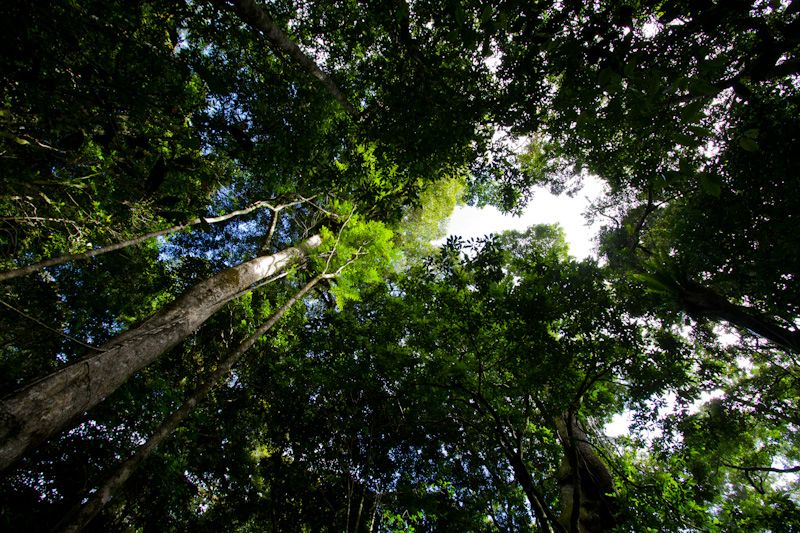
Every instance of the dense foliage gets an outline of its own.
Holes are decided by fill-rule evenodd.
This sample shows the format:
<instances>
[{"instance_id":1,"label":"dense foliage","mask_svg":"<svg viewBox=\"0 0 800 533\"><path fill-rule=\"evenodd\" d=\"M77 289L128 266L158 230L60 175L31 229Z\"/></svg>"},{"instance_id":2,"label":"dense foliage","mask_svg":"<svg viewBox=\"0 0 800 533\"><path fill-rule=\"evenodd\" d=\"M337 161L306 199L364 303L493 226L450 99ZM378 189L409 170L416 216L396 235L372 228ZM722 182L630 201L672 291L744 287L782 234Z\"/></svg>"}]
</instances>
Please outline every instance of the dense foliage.
<instances>
[{"instance_id":1,"label":"dense foliage","mask_svg":"<svg viewBox=\"0 0 800 533\"><path fill-rule=\"evenodd\" d=\"M797 1L563 0L316 1L312 2L77 0L33 3L9 0L0 23L0 464L0 531L403 531L800 531L800 377L798 191L800 116L800 5ZM464 202L518 213L539 187L573 195L588 174L608 184L588 215L603 222L595 259L574 260L558 225L433 246L454 206ZM610 422L630 419L629 432L610 436Z\"/></svg>"}]
</instances>

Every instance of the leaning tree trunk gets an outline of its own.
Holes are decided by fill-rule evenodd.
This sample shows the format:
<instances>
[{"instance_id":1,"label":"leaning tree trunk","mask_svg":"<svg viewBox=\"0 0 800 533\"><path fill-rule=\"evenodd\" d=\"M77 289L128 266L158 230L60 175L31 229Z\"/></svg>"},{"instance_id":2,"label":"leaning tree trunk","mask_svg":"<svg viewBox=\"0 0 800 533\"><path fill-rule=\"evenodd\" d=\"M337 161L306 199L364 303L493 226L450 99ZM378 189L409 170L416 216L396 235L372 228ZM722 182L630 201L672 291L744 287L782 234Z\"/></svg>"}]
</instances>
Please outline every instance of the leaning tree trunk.
<instances>
[{"instance_id":1,"label":"leaning tree trunk","mask_svg":"<svg viewBox=\"0 0 800 533\"><path fill-rule=\"evenodd\" d=\"M140 325L116 337L101 347L99 351L56 371L0 400L0 472L21 458L24 454L60 431L73 419L97 404L114 391L129 378L190 335L209 317L226 303L255 283L281 271L307 257L310 251L321 244L322 238L317 234L298 246L284 250L273 255L260 257L226 270L192 287Z\"/></svg>"},{"instance_id":2,"label":"leaning tree trunk","mask_svg":"<svg viewBox=\"0 0 800 533\"><path fill-rule=\"evenodd\" d=\"M216 369L199 388L194 391L179 408L162 423L145 443L139 447L131 457L120 465L114 473L91 496L70 521L69 525L62 530L63 533L76 533L83 530L135 471L178 426L191 412L194 408L229 371L236 362L298 301L326 275L321 274L316 276L303 287L282 306L278 309L276 313L243 342L224 360L218 365Z\"/></svg>"},{"instance_id":3,"label":"leaning tree trunk","mask_svg":"<svg viewBox=\"0 0 800 533\"><path fill-rule=\"evenodd\" d=\"M531 507L540 530L547 533L566 533L565 529L559 522L541 492L537 487L522 456L522 450L520 446L515 444L508 436L505 425L497 411L483 395L470 391L469 393L476 402L482 405L484 410L489 413L494 423L495 437L514 472L514 477L522 488Z\"/></svg>"},{"instance_id":4,"label":"leaning tree trunk","mask_svg":"<svg viewBox=\"0 0 800 533\"><path fill-rule=\"evenodd\" d=\"M561 488L561 499L562 507L560 521L573 533L595 533L611 531L617 524L616 488L611 471L591 444L584 430L574 413L565 413L556 419L556 427L565 457L559 473L559 484Z\"/></svg>"},{"instance_id":5,"label":"leaning tree trunk","mask_svg":"<svg viewBox=\"0 0 800 533\"><path fill-rule=\"evenodd\" d=\"M712 289L695 282L688 282L681 284L678 295L686 308L690 313L699 314L715 319L726 321L740 330L747 330L771 342L785 351L800 353L800 331L796 330L793 331L776 323L770 319L759 315L751 309L735 305Z\"/></svg>"},{"instance_id":6,"label":"leaning tree trunk","mask_svg":"<svg viewBox=\"0 0 800 533\"><path fill-rule=\"evenodd\" d=\"M542 493L537 488L533 479L519 452L514 453L504 448L507 457L511 465L516 480L522 488L538 522L541 531L549 533L565 533L566 529L557 520L552 511L546 502Z\"/></svg>"},{"instance_id":7,"label":"leaning tree trunk","mask_svg":"<svg viewBox=\"0 0 800 533\"><path fill-rule=\"evenodd\" d=\"M310 58L279 28L275 24L262 8L258 6L254 0L230 0L236 12L244 22L265 35L269 40L286 53L308 73L318 79L328 91L354 120L359 120L360 114L344 95L332 79Z\"/></svg>"}]
</instances>

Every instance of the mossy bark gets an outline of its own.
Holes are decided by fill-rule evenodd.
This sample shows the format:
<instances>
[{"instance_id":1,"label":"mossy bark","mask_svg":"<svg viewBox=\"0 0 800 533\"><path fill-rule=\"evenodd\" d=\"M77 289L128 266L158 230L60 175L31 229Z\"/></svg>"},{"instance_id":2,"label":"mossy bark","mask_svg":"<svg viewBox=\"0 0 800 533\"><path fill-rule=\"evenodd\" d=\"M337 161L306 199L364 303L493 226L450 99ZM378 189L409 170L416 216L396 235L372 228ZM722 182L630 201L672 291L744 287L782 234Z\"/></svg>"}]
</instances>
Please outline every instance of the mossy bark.
<instances>
[{"instance_id":1,"label":"mossy bark","mask_svg":"<svg viewBox=\"0 0 800 533\"><path fill-rule=\"evenodd\" d=\"M303 259L323 241L317 234L296 247L290 248L269 256L263 256L226 270L192 287L141 324L116 337L101 347L99 351L64 367L24 387L0 401L0 471L4 470L20 459L27 452L64 429L74 419L97 404L114 391L129 378L190 335L209 317L226 303L253 284L285 269Z\"/></svg>"},{"instance_id":2,"label":"mossy bark","mask_svg":"<svg viewBox=\"0 0 800 533\"><path fill-rule=\"evenodd\" d=\"M321 280L325 278L323 274L316 276L291 298L272 316L220 363L203 384L190 394L183 404L164 421L144 444L140 446L130 458L123 462L87 500L70 520L69 524L63 529L61 533L75 533L83 530L87 525L139 467L172 433L217 384L228 374L235 363L263 336L268 332L287 311Z\"/></svg>"},{"instance_id":3,"label":"mossy bark","mask_svg":"<svg viewBox=\"0 0 800 533\"><path fill-rule=\"evenodd\" d=\"M574 414L566 413L556 419L556 427L565 458L559 471L559 479L562 506L559 521L574 533L598 533L612 530L618 523L616 496L617 492L611 471L590 442L582 426Z\"/></svg>"}]
</instances>

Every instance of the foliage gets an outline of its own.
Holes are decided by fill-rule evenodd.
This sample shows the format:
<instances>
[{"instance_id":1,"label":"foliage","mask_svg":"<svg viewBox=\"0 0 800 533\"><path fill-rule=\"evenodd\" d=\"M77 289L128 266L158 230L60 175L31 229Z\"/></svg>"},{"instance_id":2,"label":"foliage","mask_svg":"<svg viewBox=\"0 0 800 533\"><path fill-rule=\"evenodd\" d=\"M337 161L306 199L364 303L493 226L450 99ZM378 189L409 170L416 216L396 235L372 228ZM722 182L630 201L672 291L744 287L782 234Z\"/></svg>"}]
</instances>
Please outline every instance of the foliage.
<instances>
[{"instance_id":1,"label":"foliage","mask_svg":"<svg viewBox=\"0 0 800 533\"><path fill-rule=\"evenodd\" d=\"M447 225L450 217L455 207L463 203L462 197L465 191L465 185L462 179L445 177L425 189L418 199L418 205L406 209L401 220L398 224L395 239L403 254L398 270L402 270L404 266L408 266L418 263L424 257L432 254L436 250L432 243L446 236Z\"/></svg>"},{"instance_id":2,"label":"foliage","mask_svg":"<svg viewBox=\"0 0 800 533\"><path fill-rule=\"evenodd\" d=\"M798 527L798 370L797 207L799 9L798 2L425 0L412 2L273 2L259 7L333 80L360 114L347 113L313 76L248 25L225 3L64 0L41 4L13 0L0 23L0 267L8 269L67 252L79 252L200 217L217 216L264 200L275 206L237 218L4 282L0 291L0 388L3 396L86 356L170 303L188 288L232 266L291 247L318 233L325 243L304 263L244 289L194 332L4 474L0 487L0 530L50 531L62 526L119 460L130 455L232 350L314 275L331 276L274 328L134 476L89 528L101 531L795 531ZM609 192L590 213L606 222L598 238L601 260L574 261L560 227L544 225L467 242L452 238L436 249L448 216L460 201L519 212L538 184L572 195L588 173L606 181ZM605 437L605 425L622 412L634 420L630 436Z\"/></svg>"},{"instance_id":3,"label":"foliage","mask_svg":"<svg viewBox=\"0 0 800 533\"><path fill-rule=\"evenodd\" d=\"M346 300L359 300L358 284L378 283L392 270L392 264L397 260L393 241L394 233L382 223L374 220L364 220L350 203L334 201L330 208L337 221L341 221L339 231L335 234L325 226L321 230L324 242L319 252L317 268L325 273L336 273L335 279L332 283L331 294L335 297L338 307L342 308Z\"/></svg>"}]
</instances>

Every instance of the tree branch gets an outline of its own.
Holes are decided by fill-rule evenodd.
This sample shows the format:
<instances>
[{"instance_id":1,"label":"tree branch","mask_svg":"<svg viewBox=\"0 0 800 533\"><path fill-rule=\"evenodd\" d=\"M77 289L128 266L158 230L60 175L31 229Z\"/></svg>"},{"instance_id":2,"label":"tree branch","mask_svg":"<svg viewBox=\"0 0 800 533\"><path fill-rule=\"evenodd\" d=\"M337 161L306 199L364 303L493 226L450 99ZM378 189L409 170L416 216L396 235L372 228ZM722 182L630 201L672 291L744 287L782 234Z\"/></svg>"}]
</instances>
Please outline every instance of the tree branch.
<instances>
[{"instance_id":1,"label":"tree branch","mask_svg":"<svg viewBox=\"0 0 800 533\"><path fill-rule=\"evenodd\" d=\"M66 254L48 259L17 269L0 272L0 282L35 272L44 268L61 264L72 261L85 259L138 244L152 238L180 231L188 227L202 223L211 224L228 220L234 217L246 214L258 209L266 207L276 213L282 209L300 204L303 200L274 207L265 201L256 202L246 208L216 217L198 217L182 224L138 236L134 238L90 250L82 253Z\"/></svg>"},{"instance_id":2,"label":"tree branch","mask_svg":"<svg viewBox=\"0 0 800 533\"><path fill-rule=\"evenodd\" d=\"M18 309L14 307L2 300L0 300L0 304L1 304L24 317L45 328L46 329L55 333L86 348L100 352L105 352L106 350L85 343L69 335L48 326L42 322Z\"/></svg>"},{"instance_id":3,"label":"tree branch","mask_svg":"<svg viewBox=\"0 0 800 533\"><path fill-rule=\"evenodd\" d=\"M800 472L800 466L797 466L785 469L769 467L744 467L730 464L722 462L721 465L731 468L744 472L769 472L785 474L791 473L795 473Z\"/></svg>"},{"instance_id":4,"label":"tree branch","mask_svg":"<svg viewBox=\"0 0 800 533\"><path fill-rule=\"evenodd\" d=\"M261 32L274 44L286 53L308 73L319 80L328 91L355 121L360 121L360 114L344 95L332 79L289 38L281 29L277 27L263 9L256 4L254 0L229 0L235 11L243 21L253 28Z\"/></svg>"},{"instance_id":5,"label":"tree branch","mask_svg":"<svg viewBox=\"0 0 800 533\"><path fill-rule=\"evenodd\" d=\"M800 332L792 331L775 323L767 318L753 314L751 309L735 305L713 290L696 282L686 281L681 284L677 294L690 313L694 312L726 321L738 328L747 330L773 343L777 346L790 352L800 353Z\"/></svg>"}]
</instances>

